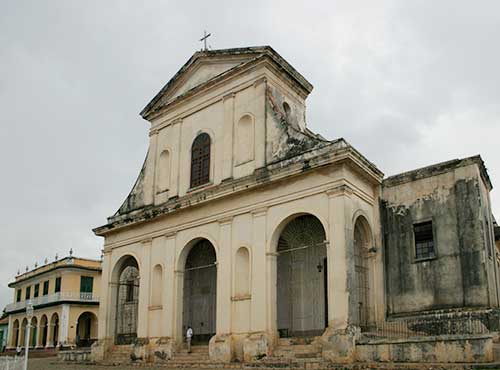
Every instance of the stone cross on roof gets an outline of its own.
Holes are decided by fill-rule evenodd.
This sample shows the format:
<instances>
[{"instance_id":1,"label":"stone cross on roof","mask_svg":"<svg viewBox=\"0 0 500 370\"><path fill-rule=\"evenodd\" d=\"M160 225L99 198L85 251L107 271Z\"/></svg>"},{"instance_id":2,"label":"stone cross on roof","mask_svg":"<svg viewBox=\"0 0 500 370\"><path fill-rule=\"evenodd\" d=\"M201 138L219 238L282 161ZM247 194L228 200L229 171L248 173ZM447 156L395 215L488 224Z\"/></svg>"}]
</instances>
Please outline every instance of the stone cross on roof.
<instances>
[{"instance_id":1,"label":"stone cross on roof","mask_svg":"<svg viewBox=\"0 0 500 370\"><path fill-rule=\"evenodd\" d=\"M204 46L202 50L204 51L208 50L207 45L207 40L209 36L210 38L211 34L212 33L208 33L208 35L206 30L204 31L204 35L199 41L201 42L202 41L204 42Z\"/></svg>"}]
</instances>

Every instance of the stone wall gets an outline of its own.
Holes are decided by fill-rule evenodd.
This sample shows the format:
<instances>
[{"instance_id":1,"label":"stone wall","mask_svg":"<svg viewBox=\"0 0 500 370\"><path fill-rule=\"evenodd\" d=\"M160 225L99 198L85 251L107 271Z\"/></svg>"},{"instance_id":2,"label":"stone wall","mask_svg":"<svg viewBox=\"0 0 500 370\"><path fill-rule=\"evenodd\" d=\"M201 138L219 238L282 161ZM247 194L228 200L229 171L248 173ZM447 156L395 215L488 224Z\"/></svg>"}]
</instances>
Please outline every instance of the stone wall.
<instances>
[{"instance_id":1,"label":"stone wall","mask_svg":"<svg viewBox=\"0 0 500 370\"><path fill-rule=\"evenodd\" d=\"M498 307L498 268L492 252L493 242L489 235L493 230L489 197L490 184L480 157L474 157L463 160L452 161L403 174L386 179L383 184L383 191L381 213L384 238L387 293L387 314L392 315L402 315L434 310L467 307ZM435 256L421 260L417 259L415 253L414 225L418 223L432 221L433 228Z\"/></svg>"},{"instance_id":2,"label":"stone wall","mask_svg":"<svg viewBox=\"0 0 500 370\"><path fill-rule=\"evenodd\" d=\"M444 336L428 337L409 339L386 339L359 341L356 346L356 360L362 362L411 362L434 363L485 363L493 361L493 339L491 335L479 335L477 336Z\"/></svg>"}]
</instances>

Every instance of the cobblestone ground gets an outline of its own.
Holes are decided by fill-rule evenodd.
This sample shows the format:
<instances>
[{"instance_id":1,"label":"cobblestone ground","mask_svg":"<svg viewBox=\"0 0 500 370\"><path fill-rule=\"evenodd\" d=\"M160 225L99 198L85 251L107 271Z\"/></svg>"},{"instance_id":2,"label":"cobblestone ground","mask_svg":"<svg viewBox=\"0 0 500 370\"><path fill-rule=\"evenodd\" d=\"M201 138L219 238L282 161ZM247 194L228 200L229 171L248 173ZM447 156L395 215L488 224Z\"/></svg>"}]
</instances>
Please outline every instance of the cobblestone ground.
<instances>
[{"instance_id":1,"label":"cobblestone ground","mask_svg":"<svg viewBox=\"0 0 500 370\"><path fill-rule=\"evenodd\" d=\"M88 370L86 369L93 370L136 370L147 369L151 370L156 369L161 369L165 370L165 367L161 368L152 366L143 367L131 366L103 366L95 365L73 364L58 362L56 357L52 357L50 358L30 359L29 362L28 370Z\"/></svg>"}]
</instances>

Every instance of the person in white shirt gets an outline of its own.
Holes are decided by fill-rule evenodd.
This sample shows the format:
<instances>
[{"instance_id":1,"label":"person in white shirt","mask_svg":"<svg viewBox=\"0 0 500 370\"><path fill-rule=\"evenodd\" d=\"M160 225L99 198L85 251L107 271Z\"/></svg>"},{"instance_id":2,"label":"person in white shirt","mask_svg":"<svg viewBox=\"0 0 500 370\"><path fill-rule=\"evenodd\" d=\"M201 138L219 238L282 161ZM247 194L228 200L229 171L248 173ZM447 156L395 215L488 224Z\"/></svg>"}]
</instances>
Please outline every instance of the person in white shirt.
<instances>
[{"instance_id":1,"label":"person in white shirt","mask_svg":"<svg viewBox=\"0 0 500 370\"><path fill-rule=\"evenodd\" d=\"M187 349L188 353L191 353L191 340L193 335L193 331L191 327L189 325L186 334Z\"/></svg>"}]
</instances>

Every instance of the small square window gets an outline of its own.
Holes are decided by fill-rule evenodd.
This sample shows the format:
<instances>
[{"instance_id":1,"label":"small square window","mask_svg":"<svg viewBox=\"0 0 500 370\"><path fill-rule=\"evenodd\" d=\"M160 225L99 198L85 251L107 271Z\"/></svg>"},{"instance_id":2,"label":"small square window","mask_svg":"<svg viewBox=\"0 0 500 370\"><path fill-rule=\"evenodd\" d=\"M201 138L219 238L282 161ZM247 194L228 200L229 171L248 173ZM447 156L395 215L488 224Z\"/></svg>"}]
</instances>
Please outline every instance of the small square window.
<instances>
[{"instance_id":1,"label":"small square window","mask_svg":"<svg viewBox=\"0 0 500 370\"><path fill-rule=\"evenodd\" d=\"M415 247L415 256L416 260L426 259L435 257L435 248L433 234L433 226L431 221L425 222L414 225Z\"/></svg>"}]
</instances>

